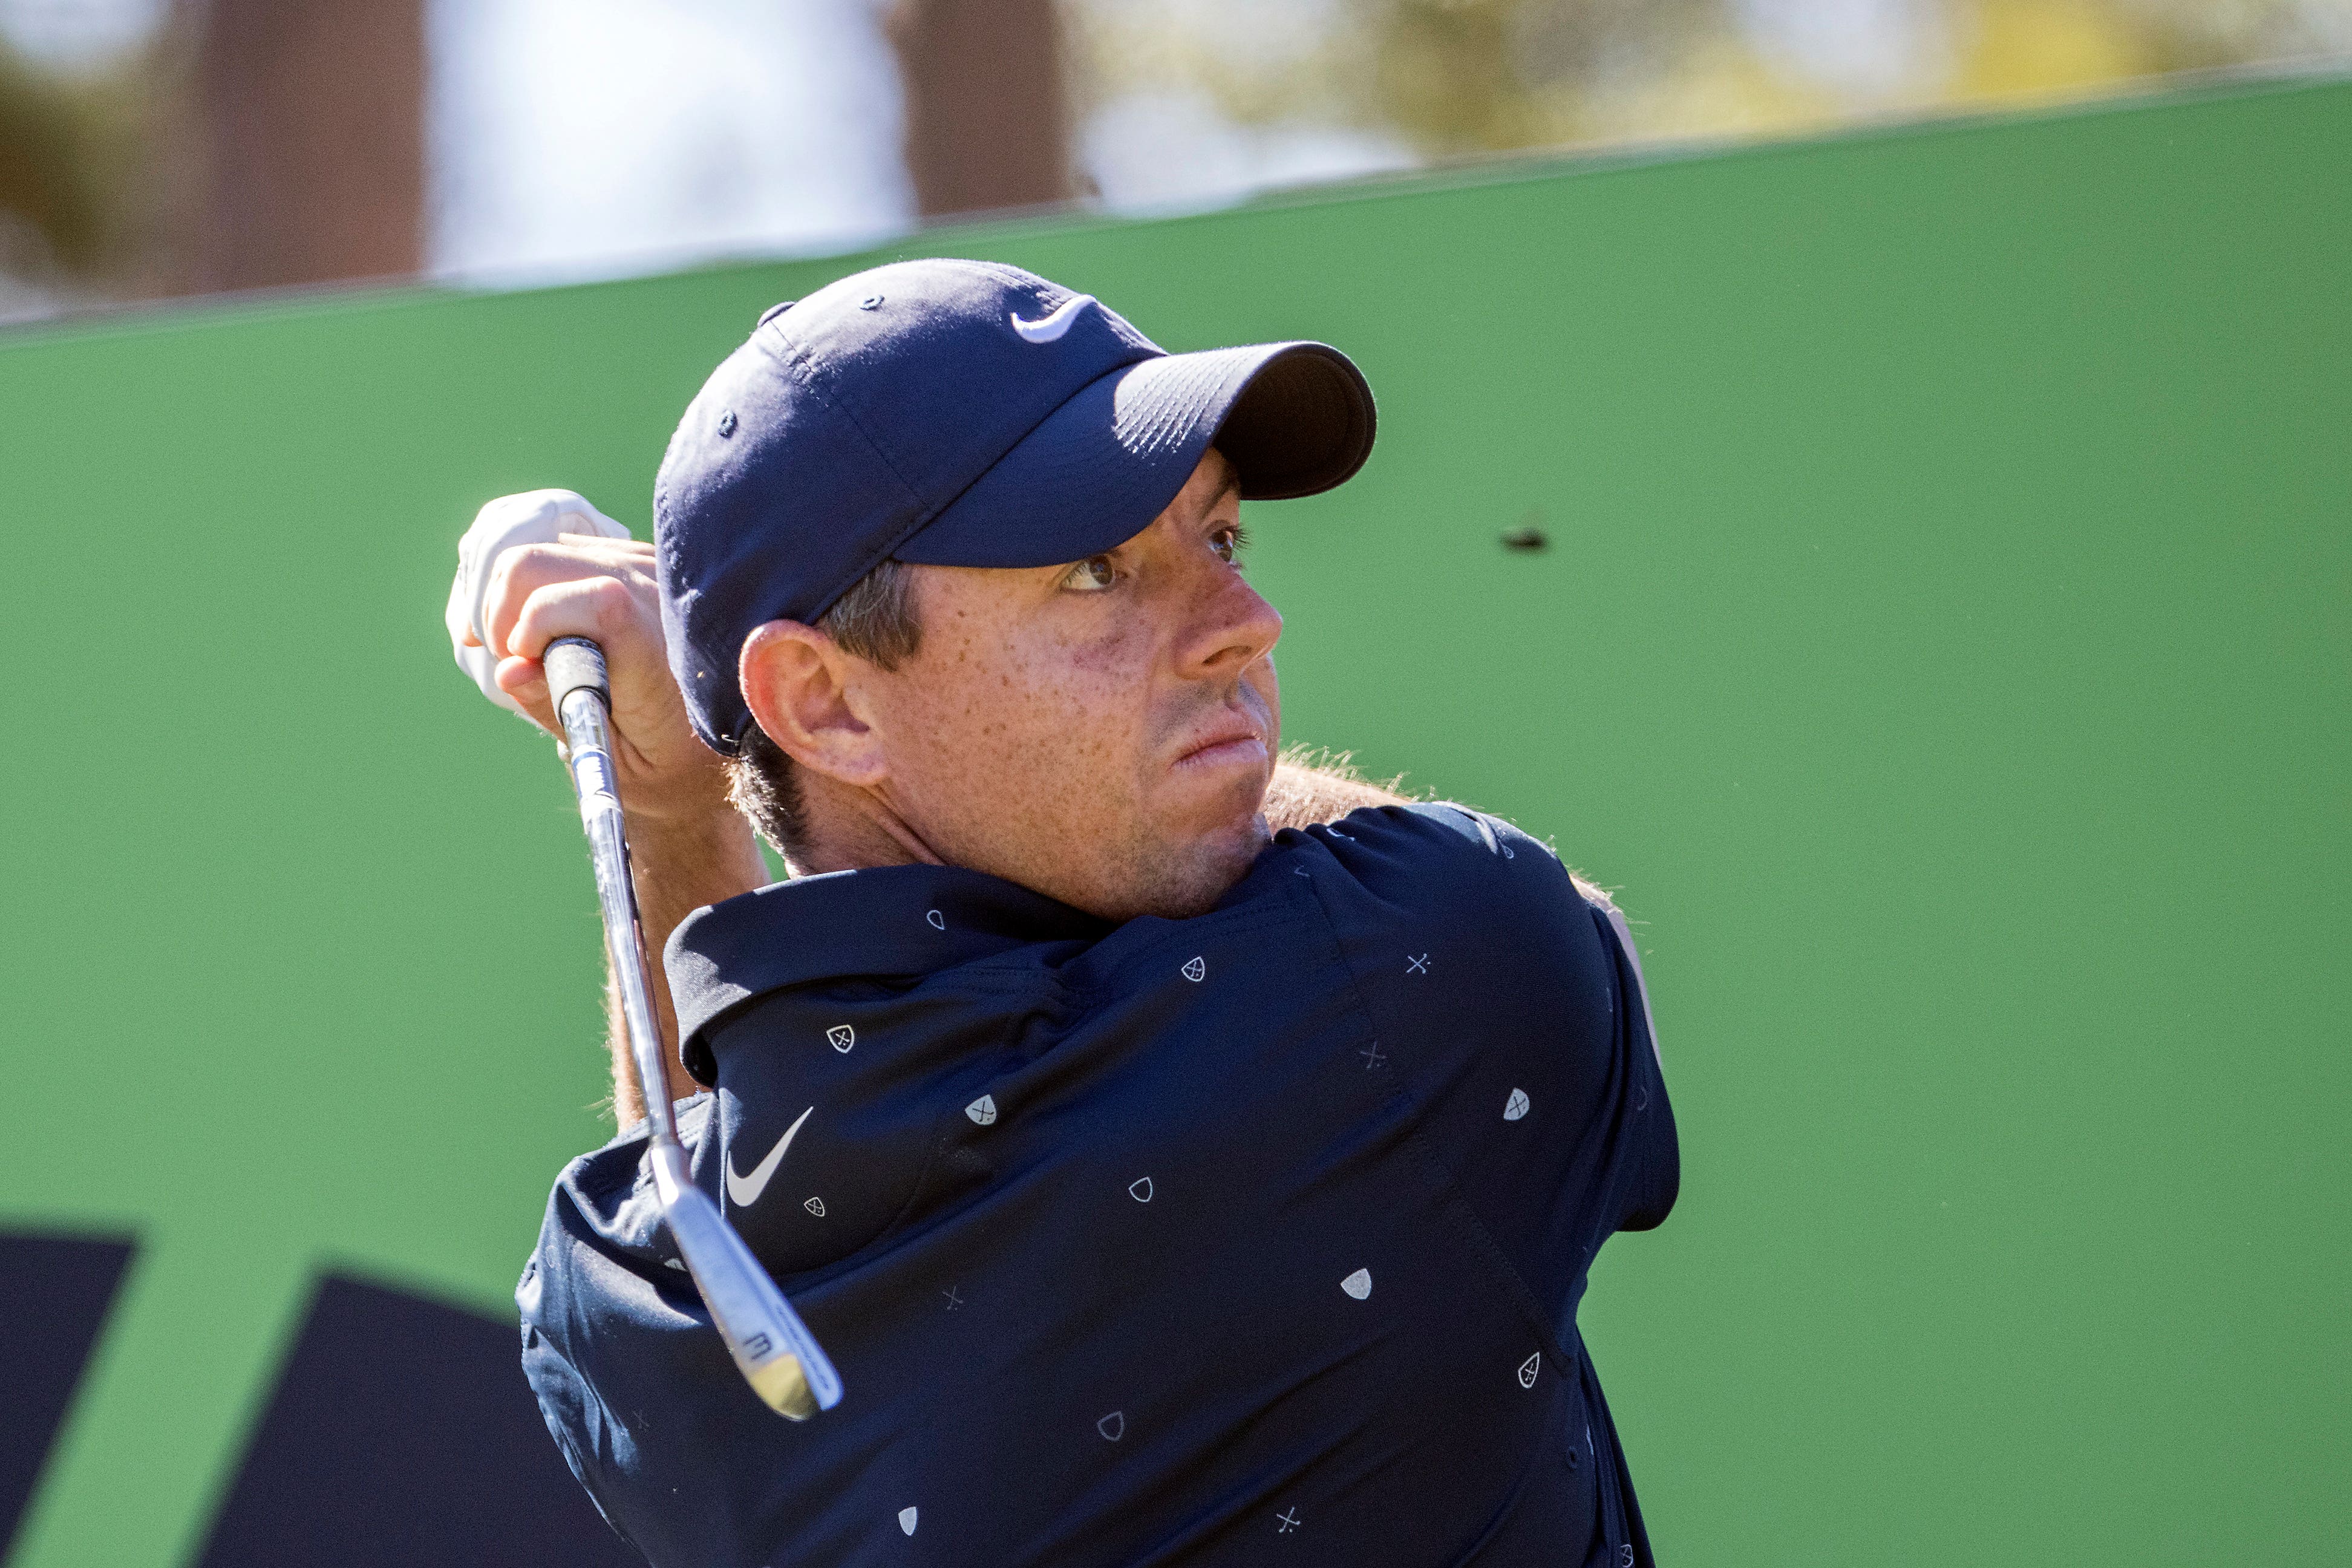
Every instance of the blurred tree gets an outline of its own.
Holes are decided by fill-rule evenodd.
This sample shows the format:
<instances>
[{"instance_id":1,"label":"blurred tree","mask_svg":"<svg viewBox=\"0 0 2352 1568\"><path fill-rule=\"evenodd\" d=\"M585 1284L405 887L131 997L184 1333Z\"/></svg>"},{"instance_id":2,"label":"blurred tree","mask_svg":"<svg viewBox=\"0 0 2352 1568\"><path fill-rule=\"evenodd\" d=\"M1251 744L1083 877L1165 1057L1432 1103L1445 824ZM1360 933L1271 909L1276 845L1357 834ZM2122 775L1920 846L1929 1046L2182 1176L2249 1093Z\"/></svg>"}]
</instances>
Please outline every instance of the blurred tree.
<instances>
[{"instance_id":1,"label":"blurred tree","mask_svg":"<svg viewBox=\"0 0 2352 1568\"><path fill-rule=\"evenodd\" d=\"M190 51L189 108L194 121L180 204L173 290L190 292L408 275L420 269L423 256L425 52L422 0L179 0L174 22Z\"/></svg>"},{"instance_id":2,"label":"blurred tree","mask_svg":"<svg viewBox=\"0 0 2352 1568\"><path fill-rule=\"evenodd\" d=\"M1975 9L1969 44L1949 86L1957 101L2091 88L2200 63L2160 10L2083 0L1981 0Z\"/></svg>"},{"instance_id":3,"label":"blurred tree","mask_svg":"<svg viewBox=\"0 0 2352 1568\"><path fill-rule=\"evenodd\" d=\"M11 52L0 51L0 205L45 241L58 262L88 268L100 247L101 199L83 149L79 105L59 86L28 70Z\"/></svg>"},{"instance_id":4,"label":"blurred tree","mask_svg":"<svg viewBox=\"0 0 2352 1568\"><path fill-rule=\"evenodd\" d=\"M2352 0L898 0L887 17L905 89L905 155L922 214L932 216L1055 203L1113 167L1140 191L1157 168L1191 171L1172 185L1185 203L1225 200L1274 179L1323 178L1429 159L1699 135L1769 135L1877 117L2072 95L2183 68L2352 55ZM135 0L142 15L167 7L170 22L146 43L77 65L37 64L0 46L0 316L111 298L409 274L424 261L425 0ZM552 16L572 19L569 0L541 0L495 68L529 71ZM578 28L611 28L612 14L579 7ZM475 0L449 0L444 17L488 11ZM624 0L654 28L669 13ZM1086 176L1073 173L1073 144L1088 147ZM83 0L28 0L22 15Z\"/></svg>"},{"instance_id":5,"label":"blurred tree","mask_svg":"<svg viewBox=\"0 0 2352 1568\"><path fill-rule=\"evenodd\" d=\"M142 233L137 195L147 122L146 58L116 62L101 71L69 75L38 70L0 44L0 273L45 290L68 295L101 288L130 287L140 262Z\"/></svg>"},{"instance_id":6,"label":"blurred tree","mask_svg":"<svg viewBox=\"0 0 2352 1568\"><path fill-rule=\"evenodd\" d=\"M1434 154L1498 150L1584 139L1576 99L1580 89L1612 79L1659 77L1685 63L1692 41L1719 36L1728 26L1719 0L1354 0L1349 6L1371 38L1376 69L1363 80L1380 98L1358 110L1382 116Z\"/></svg>"},{"instance_id":7,"label":"blurred tree","mask_svg":"<svg viewBox=\"0 0 2352 1568\"><path fill-rule=\"evenodd\" d=\"M1319 122L1402 134L1425 158L1677 136L1785 132L1874 115L2093 90L2162 72L2342 53L2352 48L2351 0L1064 0L1078 50L1076 95L1088 111L1125 96L1199 92L1240 124ZM1293 47L1266 47L1286 12Z\"/></svg>"},{"instance_id":8,"label":"blurred tree","mask_svg":"<svg viewBox=\"0 0 2352 1568\"><path fill-rule=\"evenodd\" d=\"M920 213L931 216L1041 205L1066 200L1072 194L1067 112L1055 0L898 0L887 22L900 64L905 102L905 152Z\"/></svg>"}]
</instances>

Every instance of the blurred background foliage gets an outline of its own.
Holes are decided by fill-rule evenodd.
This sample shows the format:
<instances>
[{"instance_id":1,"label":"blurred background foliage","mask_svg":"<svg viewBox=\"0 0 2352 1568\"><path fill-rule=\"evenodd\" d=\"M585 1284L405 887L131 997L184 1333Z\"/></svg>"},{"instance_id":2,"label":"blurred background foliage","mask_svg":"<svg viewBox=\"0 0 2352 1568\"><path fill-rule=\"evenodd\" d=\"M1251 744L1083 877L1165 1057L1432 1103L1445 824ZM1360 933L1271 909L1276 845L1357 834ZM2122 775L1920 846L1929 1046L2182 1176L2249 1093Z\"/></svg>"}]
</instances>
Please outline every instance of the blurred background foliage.
<instances>
[{"instance_id":1,"label":"blurred background foliage","mask_svg":"<svg viewBox=\"0 0 2352 1568\"><path fill-rule=\"evenodd\" d=\"M33 313L79 295L140 295L154 291L155 279L146 274L157 241L158 157L163 142L158 111L171 92L170 53L155 37L78 68L59 68L26 56L0 35L0 315Z\"/></svg>"},{"instance_id":2,"label":"blurred background foliage","mask_svg":"<svg viewBox=\"0 0 2352 1568\"><path fill-rule=\"evenodd\" d=\"M1800 132L1859 121L2053 100L2231 68L2340 70L2352 61L2352 0L0 0L0 320L193 292L419 275L507 283L650 271L722 256L839 251L959 214L1080 203L1129 213L1213 206L1267 190L1480 157Z\"/></svg>"},{"instance_id":3,"label":"blurred background foliage","mask_svg":"<svg viewBox=\"0 0 2352 1568\"><path fill-rule=\"evenodd\" d=\"M2352 6L2336 0L1066 0L1083 112L1117 112L1122 103L1196 94L1239 125L1318 135L1343 130L1362 138L1366 155L1409 165L1448 157L1678 140L1782 134L1864 120L2032 101L2109 90L2175 72L2340 58L2352 49Z\"/></svg>"}]
</instances>

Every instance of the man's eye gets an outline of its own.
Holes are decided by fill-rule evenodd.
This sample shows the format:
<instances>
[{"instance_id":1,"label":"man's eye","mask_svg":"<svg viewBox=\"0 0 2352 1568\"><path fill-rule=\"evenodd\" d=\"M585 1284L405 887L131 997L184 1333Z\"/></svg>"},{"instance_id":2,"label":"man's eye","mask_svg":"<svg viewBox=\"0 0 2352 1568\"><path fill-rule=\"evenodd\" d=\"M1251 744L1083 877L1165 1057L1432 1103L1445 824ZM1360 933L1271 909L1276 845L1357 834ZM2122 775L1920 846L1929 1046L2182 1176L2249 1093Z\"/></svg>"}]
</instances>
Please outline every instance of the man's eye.
<instances>
[{"instance_id":1,"label":"man's eye","mask_svg":"<svg viewBox=\"0 0 2352 1568\"><path fill-rule=\"evenodd\" d=\"M1097 592L1110 588L1117 582L1117 573L1108 556L1096 556L1076 563L1067 570L1061 584L1066 589L1080 592Z\"/></svg>"}]
</instances>

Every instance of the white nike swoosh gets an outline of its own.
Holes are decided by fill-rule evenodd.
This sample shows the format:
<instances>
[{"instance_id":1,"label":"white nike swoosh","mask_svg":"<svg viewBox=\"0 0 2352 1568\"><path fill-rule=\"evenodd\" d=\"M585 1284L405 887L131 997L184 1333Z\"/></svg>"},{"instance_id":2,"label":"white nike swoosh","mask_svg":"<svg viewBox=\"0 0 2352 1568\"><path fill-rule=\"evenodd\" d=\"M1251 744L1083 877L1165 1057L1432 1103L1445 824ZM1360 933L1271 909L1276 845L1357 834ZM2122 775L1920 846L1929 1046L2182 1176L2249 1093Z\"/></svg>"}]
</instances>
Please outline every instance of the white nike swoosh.
<instances>
[{"instance_id":1,"label":"white nike swoosh","mask_svg":"<svg viewBox=\"0 0 2352 1568\"><path fill-rule=\"evenodd\" d=\"M1042 344L1055 342L1066 333L1075 320L1076 312L1085 307L1097 303L1093 296L1082 294L1070 298L1046 316L1036 321L1026 321L1015 314L1010 317L1011 324L1018 335L1030 343Z\"/></svg>"},{"instance_id":2,"label":"white nike swoosh","mask_svg":"<svg viewBox=\"0 0 2352 1568\"><path fill-rule=\"evenodd\" d=\"M737 1176L730 1162L723 1168L727 1194L737 1208L746 1208L756 1203L778 1168L793 1137L814 1109L811 1105L793 1124L748 1177Z\"/></svg>"}]
</instances>

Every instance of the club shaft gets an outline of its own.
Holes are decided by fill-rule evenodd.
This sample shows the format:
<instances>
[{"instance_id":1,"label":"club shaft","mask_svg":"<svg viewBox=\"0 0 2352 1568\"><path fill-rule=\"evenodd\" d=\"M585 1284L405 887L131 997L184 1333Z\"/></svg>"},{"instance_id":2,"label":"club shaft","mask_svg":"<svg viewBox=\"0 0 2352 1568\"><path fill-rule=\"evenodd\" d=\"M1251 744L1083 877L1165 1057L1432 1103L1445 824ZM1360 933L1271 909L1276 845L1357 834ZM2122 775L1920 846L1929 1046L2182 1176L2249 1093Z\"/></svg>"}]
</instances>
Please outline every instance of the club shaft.
<instances>
[{"instance_id":1,"label":"club shaft","mask_svg":"<svg viewBox=\"0 0 2352 1568\"><path fill-rule=\"evenodd\" d=\"M613 981L653 1143L677 1146L678 1142L667 1071L667 1060L646 957L623 814L612 772L606 710L595 692L582 690L568 697L562 721L585 834L589 841Z\"/></svg>"},{"instance_id":2,"label":"club shaft","mask_svg":"<svg viewBox=\"0 0 2352 1568\"><path fill-rule=\"evenodd\" d=\"M632 877L624 816L610 754L609 711L603 684L601 654L583 639L565 639L594 654L595 682L559 689L559 711L585 833L589 839L614 984L647 1121L648 1159L667 1227L731 1357L764 1403L796 1421L838 1404L842 1391L838 1375L814 1338L710 1197L694 1185L669 1097L666 1052L656 1011ZM550 648L551 684L557 649Z\"/></svg>"}]
</instances>

